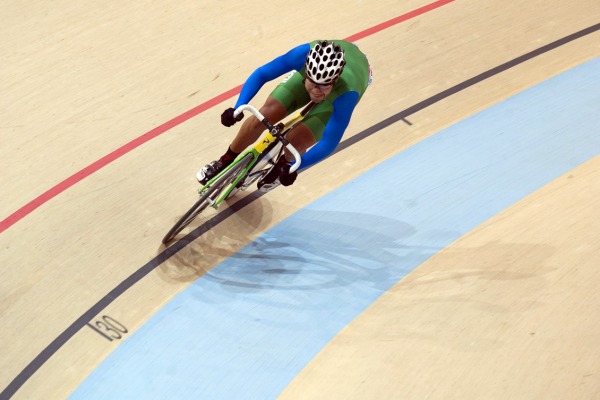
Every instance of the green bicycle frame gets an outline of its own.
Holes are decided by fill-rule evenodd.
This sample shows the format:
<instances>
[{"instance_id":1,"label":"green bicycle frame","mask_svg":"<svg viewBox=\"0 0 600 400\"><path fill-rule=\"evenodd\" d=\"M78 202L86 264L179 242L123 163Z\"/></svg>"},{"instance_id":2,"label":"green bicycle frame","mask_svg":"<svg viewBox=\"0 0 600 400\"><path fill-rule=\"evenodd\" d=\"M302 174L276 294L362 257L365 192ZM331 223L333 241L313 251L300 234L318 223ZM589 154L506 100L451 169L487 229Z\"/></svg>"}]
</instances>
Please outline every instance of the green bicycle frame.
<instances>
[{"instance_id":1,"label":"green bicycle frame","mask_svg":"<svg viewBox=\"0 0 600 400\"><path fill-rule=\"evenodd\" d=\"M278 139L269 131L267 130L263 137L253 145L240 154L232 163L210 180L199 190L199 194L202 195L206 189L210 187L220 178L230 170L238 165L248 154L252 154L252 161L238 173L234 180L230 183L226 189L222 190L216 199L210 206L216 209L226 199L239 182L245 178L250 170L254 167L259 157L266 149L269 145ZM289 130L303 119L304 115L303 113L299 113L285 124L282 132Z\"/></svg>"}]
</instances>

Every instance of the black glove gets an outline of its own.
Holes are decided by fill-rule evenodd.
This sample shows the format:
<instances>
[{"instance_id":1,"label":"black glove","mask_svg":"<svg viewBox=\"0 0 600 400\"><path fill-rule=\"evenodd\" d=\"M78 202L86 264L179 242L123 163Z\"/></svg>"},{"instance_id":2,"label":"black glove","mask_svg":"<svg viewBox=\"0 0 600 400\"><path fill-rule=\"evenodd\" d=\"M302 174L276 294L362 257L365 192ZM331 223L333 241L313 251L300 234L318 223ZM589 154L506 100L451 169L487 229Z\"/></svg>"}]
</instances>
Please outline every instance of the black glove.
<instances>
[{"instance_id":1,"label":"black glove","mask_svg":"<svg viewBox=\"0 0 600 400\"><path fill-rule=\"evenodd\" d=\"M291 166L287 163L282 166L280 176L279 174L279 179L282 185L284 186L288 186L292 185L295 181L297 177L297 172L295 171L292 173L289 172Z\"/></svg>"},{"instance_id":2,"label":"black glove","mask_svg":"<svg viewBox=\"0 0 600 400\"><path fill-rule=\"evenodd\" d=\"M244 116L242 112L236 117L233 116L235 109L233 108L228 108L222 113L221 117L221 121L223 125L227 127L231 127L233 125L237 122L242 120Z\"/></svg>"}]
</instances>

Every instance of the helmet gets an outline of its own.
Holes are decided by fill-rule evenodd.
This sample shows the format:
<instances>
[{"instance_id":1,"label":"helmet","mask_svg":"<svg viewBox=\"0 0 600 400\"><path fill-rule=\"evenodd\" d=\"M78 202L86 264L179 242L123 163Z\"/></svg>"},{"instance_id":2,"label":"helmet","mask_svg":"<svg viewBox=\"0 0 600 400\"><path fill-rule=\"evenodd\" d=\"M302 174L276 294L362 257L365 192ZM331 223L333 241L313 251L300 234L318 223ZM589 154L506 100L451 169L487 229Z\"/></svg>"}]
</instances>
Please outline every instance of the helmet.
<instances>
[{"instance_id":1,"label":"helmet","mask_svg":"<svg viewBox=\"0 0 600 400\"><path fill-rule=\"evenodd\" d=\"M328 84L336 80L342 72L345 64L344 52L340 46L328 41L319 41L309 52L307 56L305 66L307 76L314 82L318 84Z\"/></svg>"}]
</instances>

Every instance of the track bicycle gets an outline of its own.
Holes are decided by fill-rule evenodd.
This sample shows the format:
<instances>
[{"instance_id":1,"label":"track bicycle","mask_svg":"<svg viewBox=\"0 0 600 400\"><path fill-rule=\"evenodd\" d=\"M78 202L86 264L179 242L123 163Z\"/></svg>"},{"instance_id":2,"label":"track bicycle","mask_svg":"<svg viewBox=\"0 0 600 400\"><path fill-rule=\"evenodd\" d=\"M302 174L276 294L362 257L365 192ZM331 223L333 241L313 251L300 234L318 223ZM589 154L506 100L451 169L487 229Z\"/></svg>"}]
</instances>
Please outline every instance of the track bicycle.
<instances>
[{"instance_id":1,"label":"track bicycle","mask_svg":"<svg viewBox=\"0 0 600 400\"><path fill-rule=\"evenodd\" d=\"M245 111L250 111L267 129L261 138L243 152L228 166L205 184L199 191L200 198L175 224L164 237L162 243L167 244L199 215L203 211L210 206L215 209L225 200L231 198L240 190L245 190L256 181L260 184L260 180L266 176L284 153L284 147L294 156L294 163L290 168L290 173L299 169L301 157L298 152L285 138L288 132L301 122L305 115L314 107L315 103L310 101L295 117L283 124L274 125L263 116L257 109L250 105L242 105L235 110L234 117ZM269 191L272 187L266 185L260 191Z\"/></svg>"}]
</instances>

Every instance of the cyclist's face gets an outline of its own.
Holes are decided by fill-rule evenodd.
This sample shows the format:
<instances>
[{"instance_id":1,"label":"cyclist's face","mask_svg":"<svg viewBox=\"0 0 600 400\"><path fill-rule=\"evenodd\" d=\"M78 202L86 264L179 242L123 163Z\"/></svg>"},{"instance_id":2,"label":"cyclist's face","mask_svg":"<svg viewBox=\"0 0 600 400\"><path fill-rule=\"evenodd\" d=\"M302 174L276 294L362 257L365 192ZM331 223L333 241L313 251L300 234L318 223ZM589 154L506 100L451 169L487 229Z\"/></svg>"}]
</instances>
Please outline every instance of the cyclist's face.
<instances>
[{"instance_id":1,"label":"cyclist's face","mask_svg":"<svg viewBox=\"0 0 600 400\"><path fill-rule=\"evenodd\" d=\"M322 85L314 83L308 76L305 80L305 87L310 97L313 102L318 103L322 101L325 97L331 93L333 87L333 83L326 85Z\"/></svg>"}]
</instances>

